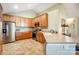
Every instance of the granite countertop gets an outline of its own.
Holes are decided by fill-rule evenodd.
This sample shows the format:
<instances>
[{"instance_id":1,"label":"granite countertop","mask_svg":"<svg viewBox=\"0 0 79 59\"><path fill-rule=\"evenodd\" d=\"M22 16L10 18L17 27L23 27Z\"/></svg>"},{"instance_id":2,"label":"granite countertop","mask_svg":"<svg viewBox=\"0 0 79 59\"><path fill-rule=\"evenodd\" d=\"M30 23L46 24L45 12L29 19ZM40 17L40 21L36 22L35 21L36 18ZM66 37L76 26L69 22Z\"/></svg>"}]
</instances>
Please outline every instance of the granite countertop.
<instances>
[{"instance_id":1,"label":"granite countertop","mask_svg":"<svg viewBox=\"0 0 79 59\"><path fill-rule=\"evenodd\" d=\"M47 43L50 43L48 42L53 43L79 43L79 38L71 37L66 36L61 34L52 33L48 32L43 32L44 35Z\"/></svg>"}]
</instances>

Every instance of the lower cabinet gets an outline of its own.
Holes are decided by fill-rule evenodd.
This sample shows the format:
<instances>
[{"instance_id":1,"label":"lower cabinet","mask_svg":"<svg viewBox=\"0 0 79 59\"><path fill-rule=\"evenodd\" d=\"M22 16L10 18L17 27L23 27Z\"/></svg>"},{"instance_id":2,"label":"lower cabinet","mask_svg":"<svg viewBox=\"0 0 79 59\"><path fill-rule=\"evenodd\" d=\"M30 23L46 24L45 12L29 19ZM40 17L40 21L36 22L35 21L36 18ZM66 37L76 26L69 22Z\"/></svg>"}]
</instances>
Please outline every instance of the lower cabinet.
<instances>
[{"instance_id":1,"label":"lower cabinet","mask_svg":"<svg viewBox=\"0 0 79 59\"><path fill-rule=\"evenodd\" d=\"M16 41L26 39L32 38L32 32L30 31L28 32L16 32Z\"/></svg>"},{"instance_id":2,"label":"lower cabinet","mask_svg":"<svg viewBox=\"0 0 79 59\"><path fill-rule=\"evenodd\" d=\"M74 43L70 44L72 43L69 44L68 42L67 44L65 43L61 44L63 43L59 44L58 42L58 44L48 43L46 45L46 54L49 55L75 55L75 51L76 53L75 48L76 44Z\"/></svg>"}]
</instances>

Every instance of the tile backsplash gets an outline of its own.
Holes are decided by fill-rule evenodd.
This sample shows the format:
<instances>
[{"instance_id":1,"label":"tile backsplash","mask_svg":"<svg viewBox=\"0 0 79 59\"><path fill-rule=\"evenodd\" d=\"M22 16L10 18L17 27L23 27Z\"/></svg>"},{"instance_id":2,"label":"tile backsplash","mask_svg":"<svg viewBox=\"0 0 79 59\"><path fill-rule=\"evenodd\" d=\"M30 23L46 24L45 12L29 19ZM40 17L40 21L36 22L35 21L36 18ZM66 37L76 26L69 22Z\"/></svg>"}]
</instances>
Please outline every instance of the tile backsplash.
<instances>
[{"instance_id":1,"label":"tile backsplash","mask_svg":"<svg viewBox=\"0 0 79 59\"><path fill-rule=\"evenodd\" d=\"M19 32L28 31L32 31L32 28L24 27L16 27L16 31L21 31Z\"/></svg>"}]
</instances>

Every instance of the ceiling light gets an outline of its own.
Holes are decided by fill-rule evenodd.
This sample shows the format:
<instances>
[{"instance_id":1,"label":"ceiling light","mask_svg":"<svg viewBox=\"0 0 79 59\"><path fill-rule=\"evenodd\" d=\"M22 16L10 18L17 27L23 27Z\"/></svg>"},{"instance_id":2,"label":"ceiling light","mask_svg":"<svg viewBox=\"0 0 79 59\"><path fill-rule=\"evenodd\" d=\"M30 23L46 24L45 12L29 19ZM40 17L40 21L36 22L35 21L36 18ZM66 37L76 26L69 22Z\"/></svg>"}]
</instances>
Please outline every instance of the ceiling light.
<instances>
[{"instance_id":1,"label":"ceiling light","mask_svg":"<svg viewBox=\"0 0 79 59\"><path fill-rule=\"evenodd\" d=\"M27 7L31 7L31 4L28 4Z\"/></svg>"},{"instance_id":2,"label":"ceiling light","mask_svg":"<svg viewBox=\"0 0 79 59\"><path fill-rule=\"evenodd\" d=\"M17 9L18 9L18 5L14 5L14 8Z\"/></svg>"}]
</instances>

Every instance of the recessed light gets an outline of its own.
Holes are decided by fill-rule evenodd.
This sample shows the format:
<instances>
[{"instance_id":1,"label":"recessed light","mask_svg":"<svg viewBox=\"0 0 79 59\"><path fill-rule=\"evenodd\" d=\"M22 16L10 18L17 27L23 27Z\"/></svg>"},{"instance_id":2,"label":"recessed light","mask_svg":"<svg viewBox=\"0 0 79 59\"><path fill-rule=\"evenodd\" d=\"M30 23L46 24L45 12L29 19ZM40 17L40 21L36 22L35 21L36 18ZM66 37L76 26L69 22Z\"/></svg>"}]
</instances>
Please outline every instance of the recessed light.
<instances>
[{"instance_id":1,"label":"recessed light","mask_svg":"<svg viewBox=\"0 0 79 59\"><path fill-rule=\"evenodd\" d=\"M27 7L31 7L31 4L27 4Z\"/></svg>"},{"instance_id":2,"label":"recessed light","mask_svg":"<svg viewBox=\"0 0 79 59\"><path fill-rule=\"evenodd\" d=\"M17 9L19 8L18 5L14 5L14 8Z\"/></svg>"}]
</instances>

